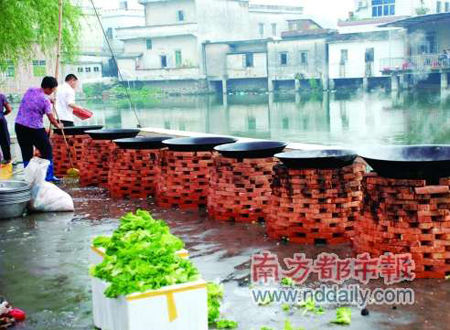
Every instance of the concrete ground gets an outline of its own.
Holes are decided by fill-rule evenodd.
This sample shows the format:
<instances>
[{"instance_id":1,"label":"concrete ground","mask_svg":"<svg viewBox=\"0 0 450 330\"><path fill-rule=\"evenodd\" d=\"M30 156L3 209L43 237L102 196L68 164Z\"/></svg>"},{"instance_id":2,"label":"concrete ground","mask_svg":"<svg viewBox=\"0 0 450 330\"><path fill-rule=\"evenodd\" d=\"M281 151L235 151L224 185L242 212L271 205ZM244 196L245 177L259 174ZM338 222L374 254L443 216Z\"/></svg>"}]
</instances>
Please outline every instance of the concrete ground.
<instances>
[{"instance_id":1,"label":"concrete ground","mask_svg":"<svg viewBox=\"0 0 450 330\"><path fill-rule=\"evenodd\" d=\"M350 245L330 247L299 246L271 241L264 236L264 227L260 225L221 223L210 220L202 213L174 210L163 210L156 207L151 200L126 201L110 199L104 191L96 188L80 188L66 184L62 187L75 198L76 213L46 214L33 214L20 219L0 221L0 294L6 297L12 304L25 310L28 314L28 320L15 328L20 329L92 329L91 301L88 257L90 242L94 236L111 233L118 224L118 218L126 212L141 208L150 210L155 216L166 220L172 228L174 233L184 240L194 262L206 280L223 282L225 286L225 296L223 308L224 318L239 321L239 329L259 330L263 325L282 330L285 319L289 319L293 325L311 329L345 328L354 329L447 329L450 322L450 281L440 280L419 280L401 285L415 289L416 303L411 306L369 306L370 316L361 316L360 309L352 308L352 325L344 327L329 324L335 317L336 306L325 306L325 314L319 316L310 314L303 315L302 311L283 312L280 305L257 306L252 302L249 285L251 254L264 250L278 254L279 258L292 257L295 252L303 252L311 259L321 252L335 252L342 258L352 256ZM384 286L379 282L373 282L370 287ZM318 283L309 282L308 287Z\"/></svg>"}]
</instances>

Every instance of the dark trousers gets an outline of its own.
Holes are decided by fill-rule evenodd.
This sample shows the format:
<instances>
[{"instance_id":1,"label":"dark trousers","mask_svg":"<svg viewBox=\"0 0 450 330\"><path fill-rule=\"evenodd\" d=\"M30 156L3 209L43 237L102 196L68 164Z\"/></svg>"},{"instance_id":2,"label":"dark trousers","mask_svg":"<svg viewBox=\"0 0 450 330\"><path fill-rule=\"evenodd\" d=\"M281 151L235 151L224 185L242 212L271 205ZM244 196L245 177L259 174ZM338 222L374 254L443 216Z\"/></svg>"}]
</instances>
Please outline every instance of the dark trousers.
<instances>
[{"instance_id":1,"label":"dark trousers","mask_svg":"<svg viewBox=\"0 0 450 330\"><path fill-rule=\"evenodd\" d=\"M68 121L62 120L60 121L64 126L65 127L71 127L75 126L73 121Z\"/></svg>"},{"instance_id":2,"label":"dark trousers","mask_svg":"<svg viewBox=\"0 0 450 330\"><path fill-rule=\"evenodd\" d=\"M16 123L15 128L16 133L18 142L21 150L22 156L24 162L29 162L33 156L33 147L36 147L39 151L41 155L41 158L46 159L52 161L52 147L48 136L44 128L38 129L30 128Z\"/></svg>"},{"instance_id":3,"label":"dark trousers","mask_svg":"<svg viewBox=\"0 0 450 330\"><path fill-rule=\"evenodd\" d=\"M3 115L0 115L0 144L3 156L4 161L11 161L10 137L7 122Z\"/></svg>"}]
</instances>

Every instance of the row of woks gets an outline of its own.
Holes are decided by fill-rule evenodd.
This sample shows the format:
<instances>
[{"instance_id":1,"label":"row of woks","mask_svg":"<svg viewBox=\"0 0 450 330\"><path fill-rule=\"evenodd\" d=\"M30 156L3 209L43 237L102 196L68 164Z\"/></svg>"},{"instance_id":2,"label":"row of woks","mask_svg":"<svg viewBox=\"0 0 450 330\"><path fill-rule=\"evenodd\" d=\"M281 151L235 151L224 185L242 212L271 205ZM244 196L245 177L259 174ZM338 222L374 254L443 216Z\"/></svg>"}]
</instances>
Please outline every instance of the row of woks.
<instances>
[{"instance_id":1,"label":"row of woks","mask_svg":"<svg viewBox=\"0 0 450 330\"><path fill-rule=\"evenodd\" d=\"M270 141L238 143L233 139L220 137L168 139L168 137L140 137L113 141L119 147L113 154L142 152L139 164L121 164L129 168L117 167L113 156L108 179L110 192L115 196L144 197L153 195L160 206L190 208L207 205L210 216L216 219L252 222L266 219L268 234L274 238L287 238L294 242L306 244L323 243L331 244L344 242L359 236L355 245L357 252L399 251L398 247L389 240L367 239L367 231L376 235L388 235L376 230L376 226L395 231L399 225L398 218L389 218L390 214L375 217L381 221L359 215L380 212L380 210L368 210L369 205L383 205L384 200L371 201L373 184L367 182L368 178L364 176L365 165L356 159L357 153L344 150L297 151L277 154L287 146L283 143ZM406 185L402 191L407 190L408 179L422 178L435 182L436 177L450 177L449 146L421 146L417 147L388 147L363 154L364 159L383 177L398 178L397 183ZM418 253L416 251L435 251L429 248L423 249L414 248L415 263L429 272L422 276L442 277L442 268L430 275L430 267L421 263L434 264L439 255L439 265L447 263L446 254ZM94 141L101 139L113 145L112 140L120 136L115 133L125 133L135 137L139 131L103 130L89 133ZM135 186L138 178L148 179L147 186L141 182L134 196L129 187ZM432 204L449 196L441 193L428 202ZM442 243L442 234L439 230L437 245ZM449 222L449 217L440 217L439 222ZM121 159L134 159L135 155ZM121 192L120 186L127 187ZM373 173L368 182L373 181ZM382 191L378 197L386 194ZM372 192L363 196L363 192ZM414 220L404 219L408 223ZM441 207L448 207L441 203ZM148 172L151 167L154 171ZM429 245L429 241L423 243Z\"/></svg>"}]
</instances>

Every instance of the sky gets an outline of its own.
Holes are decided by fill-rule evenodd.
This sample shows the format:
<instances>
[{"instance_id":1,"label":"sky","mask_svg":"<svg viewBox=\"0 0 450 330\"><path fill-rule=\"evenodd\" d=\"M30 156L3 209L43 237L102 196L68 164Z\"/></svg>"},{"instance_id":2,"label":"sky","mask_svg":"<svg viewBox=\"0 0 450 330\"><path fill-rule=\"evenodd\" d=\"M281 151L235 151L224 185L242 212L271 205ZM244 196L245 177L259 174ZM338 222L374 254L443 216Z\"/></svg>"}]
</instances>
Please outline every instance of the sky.
<instances>
[{"instance_id":1,"label":"sky","mask_svg":"<svg viewBox=\"0 0 450 330\"><path fill-rule=\"evenodd\" d=\"M336 26L336 23L339 18L343 19L348 17L348 12L353 10L355 1L353 0L250 0L255 3L272 4L284 5L282 4L293 5L302 5L304 8L305 17L310 17L314 19L325 27L331 28ZM97 7L115 7L120 0L93 0ZM128 0L130 8L138 8L142 7L137 3L137 0Z\"/></svg>"}]
</instances>

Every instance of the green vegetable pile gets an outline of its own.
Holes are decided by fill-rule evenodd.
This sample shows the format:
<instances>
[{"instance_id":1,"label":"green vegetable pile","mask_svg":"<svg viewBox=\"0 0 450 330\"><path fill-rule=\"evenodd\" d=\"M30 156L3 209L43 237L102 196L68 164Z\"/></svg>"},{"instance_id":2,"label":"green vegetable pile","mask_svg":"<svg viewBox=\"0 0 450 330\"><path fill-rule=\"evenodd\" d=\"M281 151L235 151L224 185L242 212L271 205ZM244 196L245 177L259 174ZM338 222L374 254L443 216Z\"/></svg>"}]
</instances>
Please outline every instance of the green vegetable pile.
<instances>
[{"instance_id":1,"label":"green vegetable pile","mask_svg":"<svg viewBox=\"0 0 450 330\"><path fill-rule=\"evenodd\" d=\"M342 325L350 325L351 321L351 309L347 307L341 307L336 310L336 319L330 322L333 324Z\"/></svg>"},{"instance_id":2,"label":"green vegetable pile","mask_svg":"<svg viewBox=\"0 0 450 330\"><path fill-rule=\"evenodd\" d=\"M115 298L122 295L158 289L167 286L195 281L201 278L195 266L188 260L183 259L175 253L185 246L180 239L171 234L168 226L163 220L156 220L146 211L138 210L135 214L129 213L120 219L120 225L111 237L99 237L94 240L94 246L104 248L106 252L104 261L90 269L92 275L109 283L105 293L106 297Z\"/></svg>"}]
</instances>

